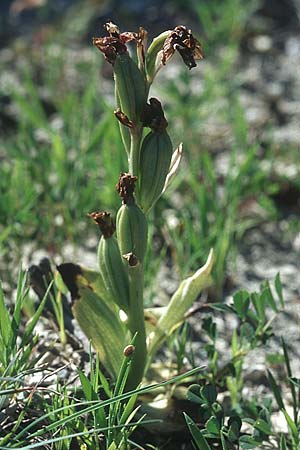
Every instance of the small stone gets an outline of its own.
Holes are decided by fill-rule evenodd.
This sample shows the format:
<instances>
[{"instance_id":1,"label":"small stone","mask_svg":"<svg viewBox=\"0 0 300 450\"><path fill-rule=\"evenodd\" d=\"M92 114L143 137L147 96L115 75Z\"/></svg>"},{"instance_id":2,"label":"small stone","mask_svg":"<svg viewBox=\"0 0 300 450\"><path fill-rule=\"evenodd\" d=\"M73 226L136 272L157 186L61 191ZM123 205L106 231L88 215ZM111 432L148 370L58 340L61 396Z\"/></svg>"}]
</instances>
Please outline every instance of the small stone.
<instances>
[{"instance_id":1,"label":"small stone","mask_svg":"<svg viewBox=\"0 0 300 450\"><path fill-rule=\"evenodd\" d=\"M269 98L273 100L278 99L283 95L283 88L282 84L274 82L275 83L270 83L266 85L266 94Z\"/></svg>"},{"instance_id":2,"label":"small stone","mask_svg":"<svg viewBox=\"0 0 300 450\"><path fill-rule=\"evenodd\" d=\"M274 144L278 145L279 146L283 144L288 145L300 145L300 130L298 124L296 127L296 124L291 123L285 127L281 127L273 131L273 138Z\"/></svg>"},{"instance_id":3,"label":"small stone","mask_svg":"<svg viewBox=\"0 0 300 450\"><path fill-rule=\"evenodd\" d=\"M293 244L292 244L295 251L300 252L300 233L298 233L294 239L293 242Z\"/></svg>"},{"instance_id":4,"label":"small stone","mask_svg":"<svg viewBox=\"0 0 300 450\"><path fill-rule=\"evenodd\" d=\"M269 51L272 47L272 39L267 35L259 35L253 39L253 46L255 50L261 53L265 53Z\"/></svg>"},{"instance_id":5,"label":"small stone","mask_svg":"<svg viewBox=\"0 0 300 450\"><path fill-rule=\"evenodd\" d=\"M289 101L284 99L281 99L278 103L277 105L278 109L282 114L286 115L290 115L294 116L295 115L299 115L300 117L300 102L293 101Z\"/></svg>"},{"instance_id":6,"label":"small stone","mask_svg":"<svg viewBox=\"0 0 300 450\"><path fill-rule=\"evenodd\" d=\"M62 226L64 223L64 219L62 215L59 214L55 216L54 219L54 224L57 226Z\"/></svg>"}]
</instances>

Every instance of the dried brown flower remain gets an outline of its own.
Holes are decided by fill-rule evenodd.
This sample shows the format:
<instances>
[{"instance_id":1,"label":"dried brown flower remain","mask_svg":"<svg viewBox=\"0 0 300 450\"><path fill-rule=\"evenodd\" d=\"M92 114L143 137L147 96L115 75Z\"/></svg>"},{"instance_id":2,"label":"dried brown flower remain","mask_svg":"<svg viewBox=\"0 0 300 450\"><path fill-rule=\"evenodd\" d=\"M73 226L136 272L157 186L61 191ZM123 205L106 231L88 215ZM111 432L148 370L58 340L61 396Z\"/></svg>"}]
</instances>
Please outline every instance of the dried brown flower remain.
<instances>
[{"instance_id":1,"label":"dried brown flower remain","mask_svg":"<svg viewBox=\"0 0 300 450\"><path fill-rule=\"evenodd\" d=\"M142 60L144 60L144 47L147 36L147 32L141 27L137 33L132 32L128 32L120 33L119 27L112 22L108 21L104 26L109 35L105 37L93 37L93 44L103 53L106 60L112 64L114 64L117 55L127 53L126 42L136 41L138 49L141 55Z\"/></svg>"},{"instance_id":2,"label":"dried brown flower remain","mask_svg":"<svg viewBox=\"0 0 300 450\"><path fill-rule=\"evenodd\" d=\"M128 173L124 172L120 173L119 181L116 186L116 190L122 199L124 205L125 204L133 201L133 195L135 187L135 184L137 180L137 177L132 175Z\"/></svg>"},{"instance_id":3,"label":"dried brown flower remain","mask_svg":"<svg viewBox=\"0 0 300 450\"><path fill-rule=\"evenodd\" d=\"M89 214L88 213L88 217L92 218L94 221L99 227L105 239L110 237L114 234L115 230L115 225L111 217L110 213L109 213L105 211L97 211Z\"/></svg>"},{"instance_id":4,"label":"dried brown flower remain","mask_svg":"<svg viewBox=\"0 0 300 450\"><path fill-rule=\"evenodd\" d=\"M161 104L159 100L155 98L150 98L149 103L146 104L144 109L141 115L141 119L143 126L151 128L155 132L159 133L166 129L168 125L168 123L164 115L163 109Z\"/></svg>"},{"instance_id":5,"label":"dried brown flower remain","mask_svg":"<svg viewBox=\"0 0 300 450\"><path fill-rule=\"evenodd\" d=\"M133 128L134 127L134 123L131 121L129 119L120 109L118 109L114 111L115 118L116 117L119 121L120 123L129 128Z\"/></svg>"},{"instance_id":6,"label":"dried brown flower remain","mask_svg":"<svg viewBox=\"0 0 300 450\"><path fill-rule=\"evenodd\" d=\"M204 57L202 48L200 42L193 36L191 31L184 26L181 25L176 27L170 34L167 38L163 46L161 64L165 65L168 60L172 57L176 50L179 52L184 62L189 69L197 66L195 60L200 59Z\"/></svg>"}]
</instances>

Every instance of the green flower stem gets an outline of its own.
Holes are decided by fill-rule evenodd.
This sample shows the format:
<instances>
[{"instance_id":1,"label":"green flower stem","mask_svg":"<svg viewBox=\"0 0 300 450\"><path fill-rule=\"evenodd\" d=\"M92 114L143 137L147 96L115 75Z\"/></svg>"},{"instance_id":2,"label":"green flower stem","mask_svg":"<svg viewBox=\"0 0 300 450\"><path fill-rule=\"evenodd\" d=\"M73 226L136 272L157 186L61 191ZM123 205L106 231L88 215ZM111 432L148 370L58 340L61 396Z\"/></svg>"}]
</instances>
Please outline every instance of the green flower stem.
<instances>
[{"instance_id":1,"label":"green flower stem","mask_svg":"<svg viewBox=\"0 0 300 450\"><path fill-rule=\"evenodd\" d=\"M136 389L143 377L146 364L147 355L146 336L144 317L143 292L144 278L144 271L143 264L139 263L135 266L129 266L128 270L129 278L129 282L130 302L128 320L128 326L132 336L136 334L135 343L135 349L131 368L126 385L126 390Z\"/></svg>"},{"instance_id":2,"label":"green flower stem","mask_svg":"<svg viewBox=\"0 0 300 450\"><path fill-rule=\"evenodd\" d=\"M139 163L140 153L142 134L142 128L141 126L137 126L131 130L131 134L130 151L128 160L129 168L129 173L134 176L138 176L139 174Z\"/></svg>"}]
</instances>

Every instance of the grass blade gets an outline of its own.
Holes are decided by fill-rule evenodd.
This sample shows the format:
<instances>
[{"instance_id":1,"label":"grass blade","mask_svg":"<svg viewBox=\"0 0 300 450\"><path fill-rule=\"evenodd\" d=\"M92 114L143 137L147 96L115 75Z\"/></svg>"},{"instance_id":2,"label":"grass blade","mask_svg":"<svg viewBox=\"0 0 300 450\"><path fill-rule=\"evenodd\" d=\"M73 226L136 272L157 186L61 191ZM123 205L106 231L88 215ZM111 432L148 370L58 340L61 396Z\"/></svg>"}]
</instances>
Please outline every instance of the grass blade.
<instances>
[{"instance_id":1,"label":"grass blade","mask_svg":"<svg viewBox=\"0 0 300 450\"><path fill-rule=\"evenodd\" d=\"M43 298L33 316L27 326L23 337L21 343L21 347L25 346L27 344L28 340L32 333L41 314L46 302L53 283L53 281L51 281Z\"/></svg>"},{"instance_id":2,"label":"grass blade","mask_svg":"<svg viewBox=\"0 0 300 450\"><path fill-rule=\"evenodd\" d=\"M275 289L278 296L281 307L284 308L284 301L282 291L282 286L281 282L280 275L278 272L275 278Z\"/></svg>"},{"instance_id":3,"label":"grass blade","mask_svg":"<svg viewBox=\"0 0 300 450\"><path fill-rule=\"evenodd\" d=\"M208 443L207 441L202 434L200 430L193 420L185 413L183 413L188 427L191 434L196 445L198 449L199 450L211 450L211 448Z\"/></svg>"},{"instance_id":4,"label":"grass blade","mask_svg":"<svg viewBox=\"0 0 300 450\"><path fill-rule=\"evenodd\" d=\"M10 322L10 317L8 311L8 310L5 305L3 292L1 282L0 283L0 316L1 318L0 323L1 343L4 347L4 349L8 346L10 338L11 329Z\"/></svg>"},{"instance_id":5,"label":"grass blade","mask_svg":"<svg viewBox=\"0 0 300 450\"><path fill-rule=\"evenodd\" d=\"M84 407L79 411L77 411L71 415L62 419L53 422L47 426L41 431L38 431L31 436L34 437L39 436L45 432L50 431L73 420L78 417L107 406L113 403L128 399L133 395L138 395L147 393L157 388L177 383L187 378L195 375L205 368L205 366L199 366L183 374L178 375L162 382L154 384L128 392L106 400L102 401L101 400L80 402L74 404L74 407ZM29 424L15 436L15 439L19 439L26 434L29 430L33 428L42 421L62 411L69 409L69 406L63 406L39 417Z\"/></svg>"},{"instance_id":6,"label":"grass blade","mask_svg":"<svg viewBox=\"0 0 300 450\"><path fill-rule=\"evenodd\" d=\"M273 392L278 405L280 409L284 409L284 405L281 394L280 390L271 372L268 369L268 378L270 385L271 388Z\"/></svg>"}]
</instances>

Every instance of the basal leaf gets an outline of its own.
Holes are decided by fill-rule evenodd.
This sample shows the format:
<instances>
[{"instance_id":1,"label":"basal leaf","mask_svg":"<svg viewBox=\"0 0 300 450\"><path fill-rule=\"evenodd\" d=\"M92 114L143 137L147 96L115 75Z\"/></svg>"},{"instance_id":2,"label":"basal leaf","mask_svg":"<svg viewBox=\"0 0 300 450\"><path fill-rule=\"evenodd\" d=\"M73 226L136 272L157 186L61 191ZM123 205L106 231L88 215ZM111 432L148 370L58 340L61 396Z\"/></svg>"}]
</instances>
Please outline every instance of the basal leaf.
<instances>
[{"instance_id":1,"label":"basal leaf","mask_svg":"<svg viewBox=\"0 0 300 450\"><path fill-rule=\"evenodd\" d=\"M79 291L79 298L75 300L73 308L74 315L83 331L90 340L93 346L100 356L100 360L113 377L116 377L121 366L123 355L123 350L126 344L124 327L117 314L112 311L101 298L94 293L90 288L82 287Z\"/></svg>"}]
</instances>

